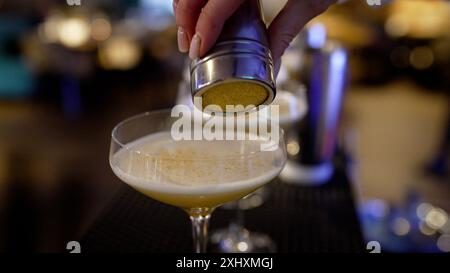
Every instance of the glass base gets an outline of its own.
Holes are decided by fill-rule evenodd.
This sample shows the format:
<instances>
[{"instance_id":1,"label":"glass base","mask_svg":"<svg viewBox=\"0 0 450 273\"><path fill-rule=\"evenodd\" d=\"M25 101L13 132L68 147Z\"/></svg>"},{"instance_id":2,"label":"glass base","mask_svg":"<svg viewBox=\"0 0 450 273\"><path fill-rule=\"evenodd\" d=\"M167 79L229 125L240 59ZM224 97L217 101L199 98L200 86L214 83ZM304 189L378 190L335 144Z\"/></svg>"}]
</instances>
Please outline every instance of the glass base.
<instances>
[{"instance_id":1,"label":"glass base","mask_svg":"<svg viewBox=\"0 0 450 273\"><path fill-rule=\"evenodd\" d=\"M260 206L267 200L270 193L269 188L268 190L267 186L264 186L249 194L241 199L235 201L229 202L221 206L220 209L234 210L237 209L243 210L247 210L259 207Z\"/></svg>"},{"instance_id":2,"label":"glass base","mask_svg":"<svg viewBox=\"0 0 450 273\"><path fill-rule=\"evenodd\" d=\"M331 162L328 162L317 165L302 165L296 162L292 161L287 161L285 166L280 175L280 181L286 183L291 184L304 185L315 186L322 185L328 182L332 176L334 172L334 168Z\"/></svg>"},{"instance_id":3,"label":"glass base","mask_svg":"<svg viewBox=\"0 0 450 273\"><path fill-rule=\"evenodd\" d=\"M211 238L211 242L212 248L214 252L225 253L272 253L276 251L276 246L272 239L268 236L264 234L256 232L250 232L246 229L235 224L230 224L229 228L222 229L217 231L212 234Z\"/></svg>"}]
</instances>

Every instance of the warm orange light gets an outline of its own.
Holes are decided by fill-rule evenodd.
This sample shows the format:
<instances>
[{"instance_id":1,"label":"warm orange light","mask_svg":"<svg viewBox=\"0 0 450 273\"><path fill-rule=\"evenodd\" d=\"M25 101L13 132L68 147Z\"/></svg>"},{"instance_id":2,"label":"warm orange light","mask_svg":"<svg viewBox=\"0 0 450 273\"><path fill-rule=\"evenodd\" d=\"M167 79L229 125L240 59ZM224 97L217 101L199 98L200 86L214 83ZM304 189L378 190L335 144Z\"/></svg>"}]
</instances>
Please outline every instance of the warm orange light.
<instances>
[{"instance_id":1,"label":"warm orange light","mask_svg":"<svg viewBox=\"0 0 450 273\"><path fill-rule=\"evenodd\" d=\"M450 12L450 5L444 1L423 1L397 0L390 5L389 16L385 25L385 29L388 34L395 37L406 36L416 38L433 38L445 35L449 30L448 26L450 22L449 16Z\"/></svg>"},{"instance_id":2,"label":"warm orange light","mask_svg":"<svg viewBox=\"0 0 450 273\"><path fill-rule=\"evenodd\" d=\"M58 36L61 43L66 46L73 48L80 47L86 44L89 40L90 31L90 27L86 20L78 17L75 17L64 20L59 24L58 29Z\"/></svg>"},{"instance_id":3,"label":"warm orange light","mask_svg":"<svg viewBox=\"0 0 450 273\"><path fill-rule=\"evenodd\" d=\"M132 40L130 38L118 36L119 37L112 37L105 42L99 49L99 59L101 66L107 69L114 69L125 70L130 69L137 65L142 55L141 50L137 44Z\"/></svg>"}]
</instances>

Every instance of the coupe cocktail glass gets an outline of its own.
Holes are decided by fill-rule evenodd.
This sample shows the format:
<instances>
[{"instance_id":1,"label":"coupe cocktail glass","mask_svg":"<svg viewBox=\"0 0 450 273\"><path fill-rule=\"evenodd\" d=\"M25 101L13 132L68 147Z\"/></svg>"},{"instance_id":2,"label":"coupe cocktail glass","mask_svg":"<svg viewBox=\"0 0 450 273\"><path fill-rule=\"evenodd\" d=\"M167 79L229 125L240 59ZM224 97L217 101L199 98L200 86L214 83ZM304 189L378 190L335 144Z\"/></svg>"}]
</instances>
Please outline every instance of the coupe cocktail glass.
<instances>
[{"instance_id":1,"label":"coupe cocktail glass","mask_svg":"<svg viewBox=\"0 0 450 273\"><path fill-rule=\"evenodd\" d=\"M243 197L269 182L279 174L286 162L286 154L283 131L277 128L280 137L269 150L261 150L261 142L266 141L262 135L253 135L252 139L238 140L175 140L171 134L172 125L179 119L171 116L171 110L162 110L140 114L130 118L120 123L113 129L110 153L110 164L114 172L121 180L142 193L156 200L181 208L187 212L192 222L194 246L197 253L206 252L208 224L212 211L220 205Z\"/></svg>"}]
</instances>

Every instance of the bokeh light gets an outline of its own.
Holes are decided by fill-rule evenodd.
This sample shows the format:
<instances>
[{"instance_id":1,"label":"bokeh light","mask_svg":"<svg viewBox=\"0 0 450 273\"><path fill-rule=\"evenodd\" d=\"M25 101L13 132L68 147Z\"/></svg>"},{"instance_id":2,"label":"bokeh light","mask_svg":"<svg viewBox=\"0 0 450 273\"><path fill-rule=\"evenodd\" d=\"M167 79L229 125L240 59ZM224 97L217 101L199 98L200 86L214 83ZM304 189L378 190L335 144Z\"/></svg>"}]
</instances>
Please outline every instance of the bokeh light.
<instances>
[{"instance_id":1,"label":"bokeh light","mask_svg":"<svg viewBox=\"0 0 450 273\"><path fill-rule=\"evenodd\" d=\"M392 230L396 235L400 236L404 236L408 234L410 230L411 227L409 221L406 219L402 217L398 217L394 219L392 225Z\"/></svg>"},{"instance_id":2,"label":"bokeh light","mask_svg":"<svg viewBox=\"0 0 450 273\"><path fill-rule=\"evenodd\" d=\"M244 242L239 242L237 245L238 250L242 252L246 252L248 249L248 243Z\"/></svg>"},{"instance_id":3,"label":"bokeh light","mask_svg":"<svg viewBox=\"0 0 450 273\"><path fill-rule=\"evenodd\" d=\"M441 251L446 252L450 252L450 235L448 234L444 234L440 236L437 242L437 246Z\"/></svg>"},{"instance_id":4,"label":"bokeh light","mask_svg":"<svg viewBox=\"0 0 450 273\"><path fill-rule=\"evenodd\" d=\"M434 55L432 50L428 47L416 47L411 51L410 56L410 62L413 67L417 69L425 69L429 67L433 64L434 59Z\"/></svg>"},{"instance_id":5,"label":"bokeh light","mask_svg":"<svg viewBox=\"0 0 450 273\"><path fill-rule=\"evenodd\" d=\"M430 227L425 223L427 222L421 221L419 224L419 230L420 230L422 234L429 236L434 235L436 232L436 230Z\"/></svg>"},{"instance_id":6,"label":"bokeh light","mask_svg":"<svg viewBox=\"0 0 450 273\"><path fill-rule=\"evenodd\" d=\"M387 18L385 25L385 30L388 35L395 37L400 37L405 36L408 32L410 28L408 16L404 14L395 14Z\"/></svg>"},{"instance_id":7,"label":"bokeh light","mask_svg":"<svg viewBox=\"0 0 450 273\"><path fill-rule=\"evenodd\" d=\"M424 220L429 212L434 208L431 204L427 203L421 203L418 207L417 205L416 213L419 219Z\"/></svg>"},{"instance_id":8,"label":"bokeh light","mask_svg":"<svg viewBox=\"0 0 450 273\"><path fill-rule=\"evenodd\" d=\"M58 29L60 25L61 21L61 20L60 16L54 15L47 17L46 21L39 26L38 33L41 40L45 42L50 43L58 42L59 40L59 33Z\"/></svg>"},{"instance_id":9,"label":"bokeh light","mask_svg":"<svg viewBox=\"0 0 450 273\"><path fill-rule=\"evenodd\" d=\"M446 223L448 221L448 217L447 213L443 210L439 208L433 208L427 215L425 219L426 222L428 226L432 227L430 228L438 229L442 228Z\"/></svg>"},{"instance_id":10,"label":"bokeh light","mask_svg":"<svg viewBox=\"0 0 450 273\"><path fill-rule=\"evenodd\" d=\"M298 154L300 150L300 147L298 142L296 141L289 141L287 145L287 150L288 154L294 156Z\"/></svg>"},{"instance_id":11,"label":"bokeh light","mask_svg":"<svg viewBox=\"0 0 450 273\"><path fill-rule=\"evenodd\" d=\"M386 20L385 29L388 34L395 37L406 36L416 38L434 38L445 35L447 27L449 23L449 17L450 5L444 1L421 1L399 0L395 0L389 7L389 18Z\"/></svg>"},{"instance_id":12,"label":"bokeh light","mask_svg":"<svg viewBox=\"0 0 450 273\"><path fill-rule=\"evenodd\" d=\"M61 43L66 46L71 48L75 48L80 47L84 45L89 41L90 33L90 27L88 23L85 19L74 17L61 21L58 27L58 37Z\"/></svg>"},{"instance_id":13,"label":"bokeh light","mask_svg":"<svg viewBox=\"0 0 450 273\"><path fill-rule=\"evenodd\" d=\"M111 23L105 18L97 18L92 21L91 26L91 35L93 39L99 41L103 41L107 39L111 36L112 30Z\"/></svg>"},{"instance_id":14,"label":"bokeh light","mask_svg":"<svg viewBox=\"0 0 450 273\"><path fill-rule=\"evenodd\" d=\"M138 63L142 55L141 50L135 42L129 38L122 36L118 36L116 37L112 37L105 42L99 49L99 60L102 67L106 69L111 69L126 70L135 67Z\"/></svg>"}]
</instances>

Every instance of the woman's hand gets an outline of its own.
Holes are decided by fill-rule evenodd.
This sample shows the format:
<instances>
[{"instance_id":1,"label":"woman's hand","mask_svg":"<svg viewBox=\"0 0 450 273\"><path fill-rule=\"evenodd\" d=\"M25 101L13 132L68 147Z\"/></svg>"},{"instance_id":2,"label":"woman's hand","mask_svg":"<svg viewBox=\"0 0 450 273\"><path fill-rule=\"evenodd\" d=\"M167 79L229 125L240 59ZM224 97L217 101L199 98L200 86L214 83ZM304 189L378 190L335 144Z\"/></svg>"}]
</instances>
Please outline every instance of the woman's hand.
<instances>
[{"instance_id":1,"label":"woman's hand","mask_svg":"<svg viewBox=\"0 0 450 273\"><path fill-rule=\"evenodd\" d=\"M224 23L245 0L173 0L173 5L177 26L178 24L178 45L181 52L188 52L191 59L203 56L215 43L220 33ZM280 59L285 50L293 39L307 23L313 18L326 10L326 9L337 0L288 0L288 2L275 18L269 27L268 31L271 50L276 64L279 64Z\"/></svg>"}]
</instances>

